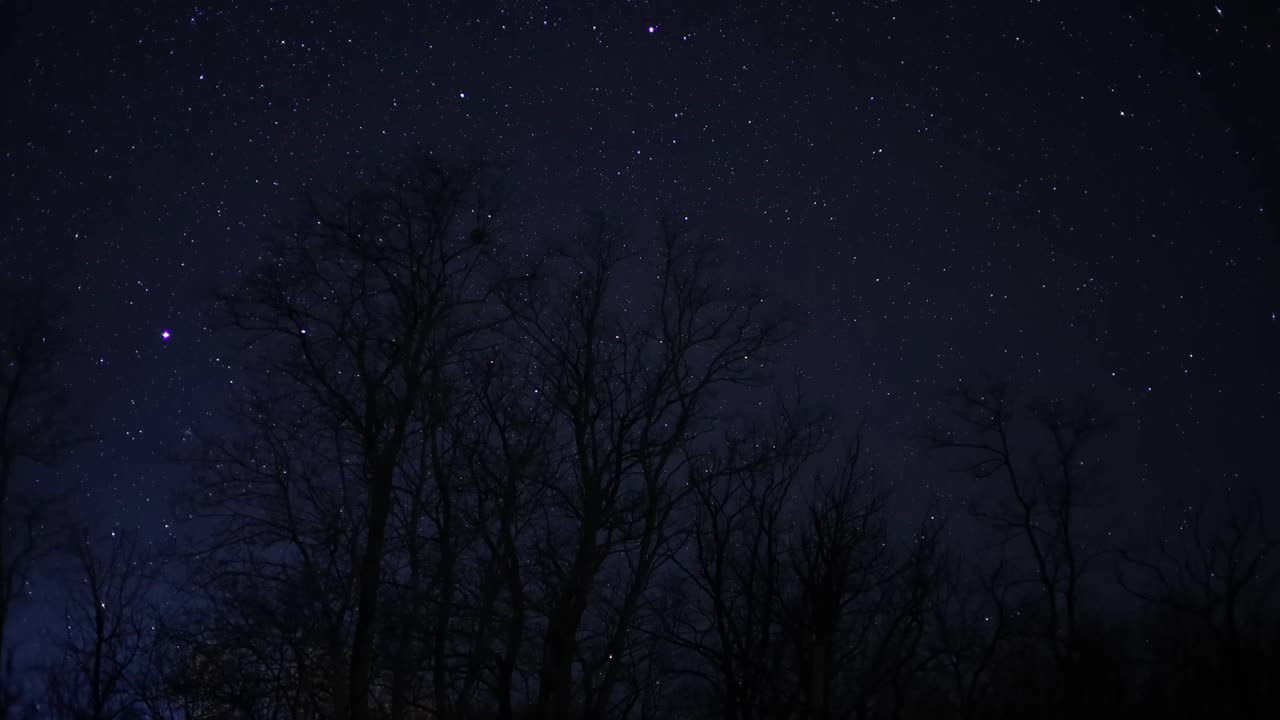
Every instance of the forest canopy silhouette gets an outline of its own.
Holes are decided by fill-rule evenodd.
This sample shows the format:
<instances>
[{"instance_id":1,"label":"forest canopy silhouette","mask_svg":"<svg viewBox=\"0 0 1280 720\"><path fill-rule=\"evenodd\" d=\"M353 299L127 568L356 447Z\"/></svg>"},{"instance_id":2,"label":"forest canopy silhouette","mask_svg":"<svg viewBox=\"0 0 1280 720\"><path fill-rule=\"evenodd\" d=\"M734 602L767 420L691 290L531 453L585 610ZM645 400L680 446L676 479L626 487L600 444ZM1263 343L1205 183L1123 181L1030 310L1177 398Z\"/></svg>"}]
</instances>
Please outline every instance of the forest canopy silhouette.
<instances>
[{"instance_id":1,"label":"forest canopy silhouette","mask_svg":"<svg viewBox=\"0 0 1280 720\"><path fill-rule=\"evenodd\" d=\"M1099 524L1108 478L1099 432L1121 419L1066 386L1049 398L1020 392L1016 378L984 376L944 389L909 443L936 458L937 473L974 503L964 519L901 506L862 444L825 408L771 389L790 326L782 307L723 261L723 248L671 214L644 228L592 217L574 236L543 245L519 236L506 212L507 177L489 164L422 153L339 192L309 194L302 214L267 238L260 267L218 297L227 332L241 340L245 381L230 412L194 438L169 438L191 481L176 505L189 532L172 548L115 529L65 521L65 501L34 483L36 465L55 463L83 438L53 371L62 360L54 305L6 295L0 351L0 629L35 574L57 574L65 605L45 659L24 662L6 646L4 716L66 718L636 719L1071 718L1123 713L1163 718L1258 717L1277 704L1280 580L1274 524L1260 501L1210 485L1166 523L1153 517L1146 539ZM953 540L949 526L974 524L978 542Z\"/></svg>"}]
</instances>

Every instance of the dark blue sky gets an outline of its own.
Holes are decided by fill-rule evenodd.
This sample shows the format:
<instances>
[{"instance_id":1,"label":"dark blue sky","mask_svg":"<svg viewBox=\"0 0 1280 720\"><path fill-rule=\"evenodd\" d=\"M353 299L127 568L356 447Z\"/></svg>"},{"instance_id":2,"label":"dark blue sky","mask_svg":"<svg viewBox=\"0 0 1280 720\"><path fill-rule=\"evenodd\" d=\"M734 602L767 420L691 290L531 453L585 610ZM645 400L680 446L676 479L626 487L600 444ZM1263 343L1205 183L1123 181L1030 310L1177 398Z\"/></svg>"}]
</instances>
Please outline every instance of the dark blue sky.
<instances>
[{"instance_id":1,"label":"dark blue sky","mask_svg":"<svg viewBox=\"0 0 1280 720\"><path fill-rule=\"evenodd\" d=\"M957 480L915 454L908 435L928 417L936 389L984 368L1013 372L1049 393L1095 392L1117 418L1108 447L1116 505L1136 515L1195 483L1274 485L1274 440L1280 432L1280 253L1277 249L1275 90L1275 12L1227 1L1145 11L1135 3L1096 3L785 2L763 10L740 3L496 3L100 3L6 3L0 278L48 277L72 299L68 379L100 439L59 468L54 481L74 488L90 512L161 538L172 521L167 498L190 471L163 461L162 444L217 423L244 359L234 339L213 331L210 287L231 284L257 262L263 233L295 213L297 192L307 183L343 184L350 173L422 144L451 153L477 143L510 164L512 225L530 237L569 236L585 210L603 209L632 223L641 239L662 207L679 206L702 231L724 238L741 272L795 305L802 328L783 358L806 393L865 423L872 455L899 485L909 514L931 497L958 512Z\"/></svg>"}]
</instances>

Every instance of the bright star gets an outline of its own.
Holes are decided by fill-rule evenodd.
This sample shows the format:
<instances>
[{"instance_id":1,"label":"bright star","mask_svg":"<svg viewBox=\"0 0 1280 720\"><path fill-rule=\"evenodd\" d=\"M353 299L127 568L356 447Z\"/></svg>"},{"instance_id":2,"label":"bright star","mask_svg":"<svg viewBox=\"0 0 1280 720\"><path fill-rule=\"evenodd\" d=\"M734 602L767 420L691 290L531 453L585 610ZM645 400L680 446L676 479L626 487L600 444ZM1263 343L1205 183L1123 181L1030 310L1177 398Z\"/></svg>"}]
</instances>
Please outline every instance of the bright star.
<instances>
[{"instance_id":1,"label":"bright star","mask_svg":"<svg viewBox=\"0 0 1280 720\"><path fill-rule=\"evenodd\" d=\"M170 332L166 329L161 332L162 341L166 341L170 339Z\"/></svg>"}]
</instances>

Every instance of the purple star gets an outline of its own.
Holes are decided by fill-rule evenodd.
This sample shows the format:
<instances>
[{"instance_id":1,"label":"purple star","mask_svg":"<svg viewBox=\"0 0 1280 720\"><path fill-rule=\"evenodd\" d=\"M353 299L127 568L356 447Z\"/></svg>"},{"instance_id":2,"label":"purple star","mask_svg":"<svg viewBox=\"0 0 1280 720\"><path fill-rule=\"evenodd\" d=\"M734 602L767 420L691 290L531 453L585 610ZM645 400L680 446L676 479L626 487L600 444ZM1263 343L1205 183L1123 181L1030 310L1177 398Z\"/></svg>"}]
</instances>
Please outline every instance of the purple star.
<instances>
[{"instance_id":1,"label":"purple star","mask_svg":"<svg viewBox=\"0 0 1280 720\"><path fill-rule=\"evenodd\" d=\"M162 340L163 342L167 342L170 338L170 332L166 329L164 329L161 334Z\"/></svg>"}]
</instances>

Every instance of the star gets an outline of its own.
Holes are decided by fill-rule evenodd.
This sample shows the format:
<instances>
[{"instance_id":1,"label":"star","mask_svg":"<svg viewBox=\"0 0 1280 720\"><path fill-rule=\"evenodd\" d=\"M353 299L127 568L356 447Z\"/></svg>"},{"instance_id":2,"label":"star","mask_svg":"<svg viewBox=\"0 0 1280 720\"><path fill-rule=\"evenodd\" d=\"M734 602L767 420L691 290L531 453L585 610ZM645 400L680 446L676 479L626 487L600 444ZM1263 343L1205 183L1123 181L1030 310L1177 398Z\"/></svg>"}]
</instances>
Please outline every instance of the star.
<instances>
[{"instance_id":1,"label":"star","mask_svg":"<svg viewBox=\"0 0 1280 720\"><path fill-rule=\"evenodd\" d=\"M161 334L162 342L166 342L170 339L171 335L168 329L164 329Z\"/></svg>"}]
</instances>

